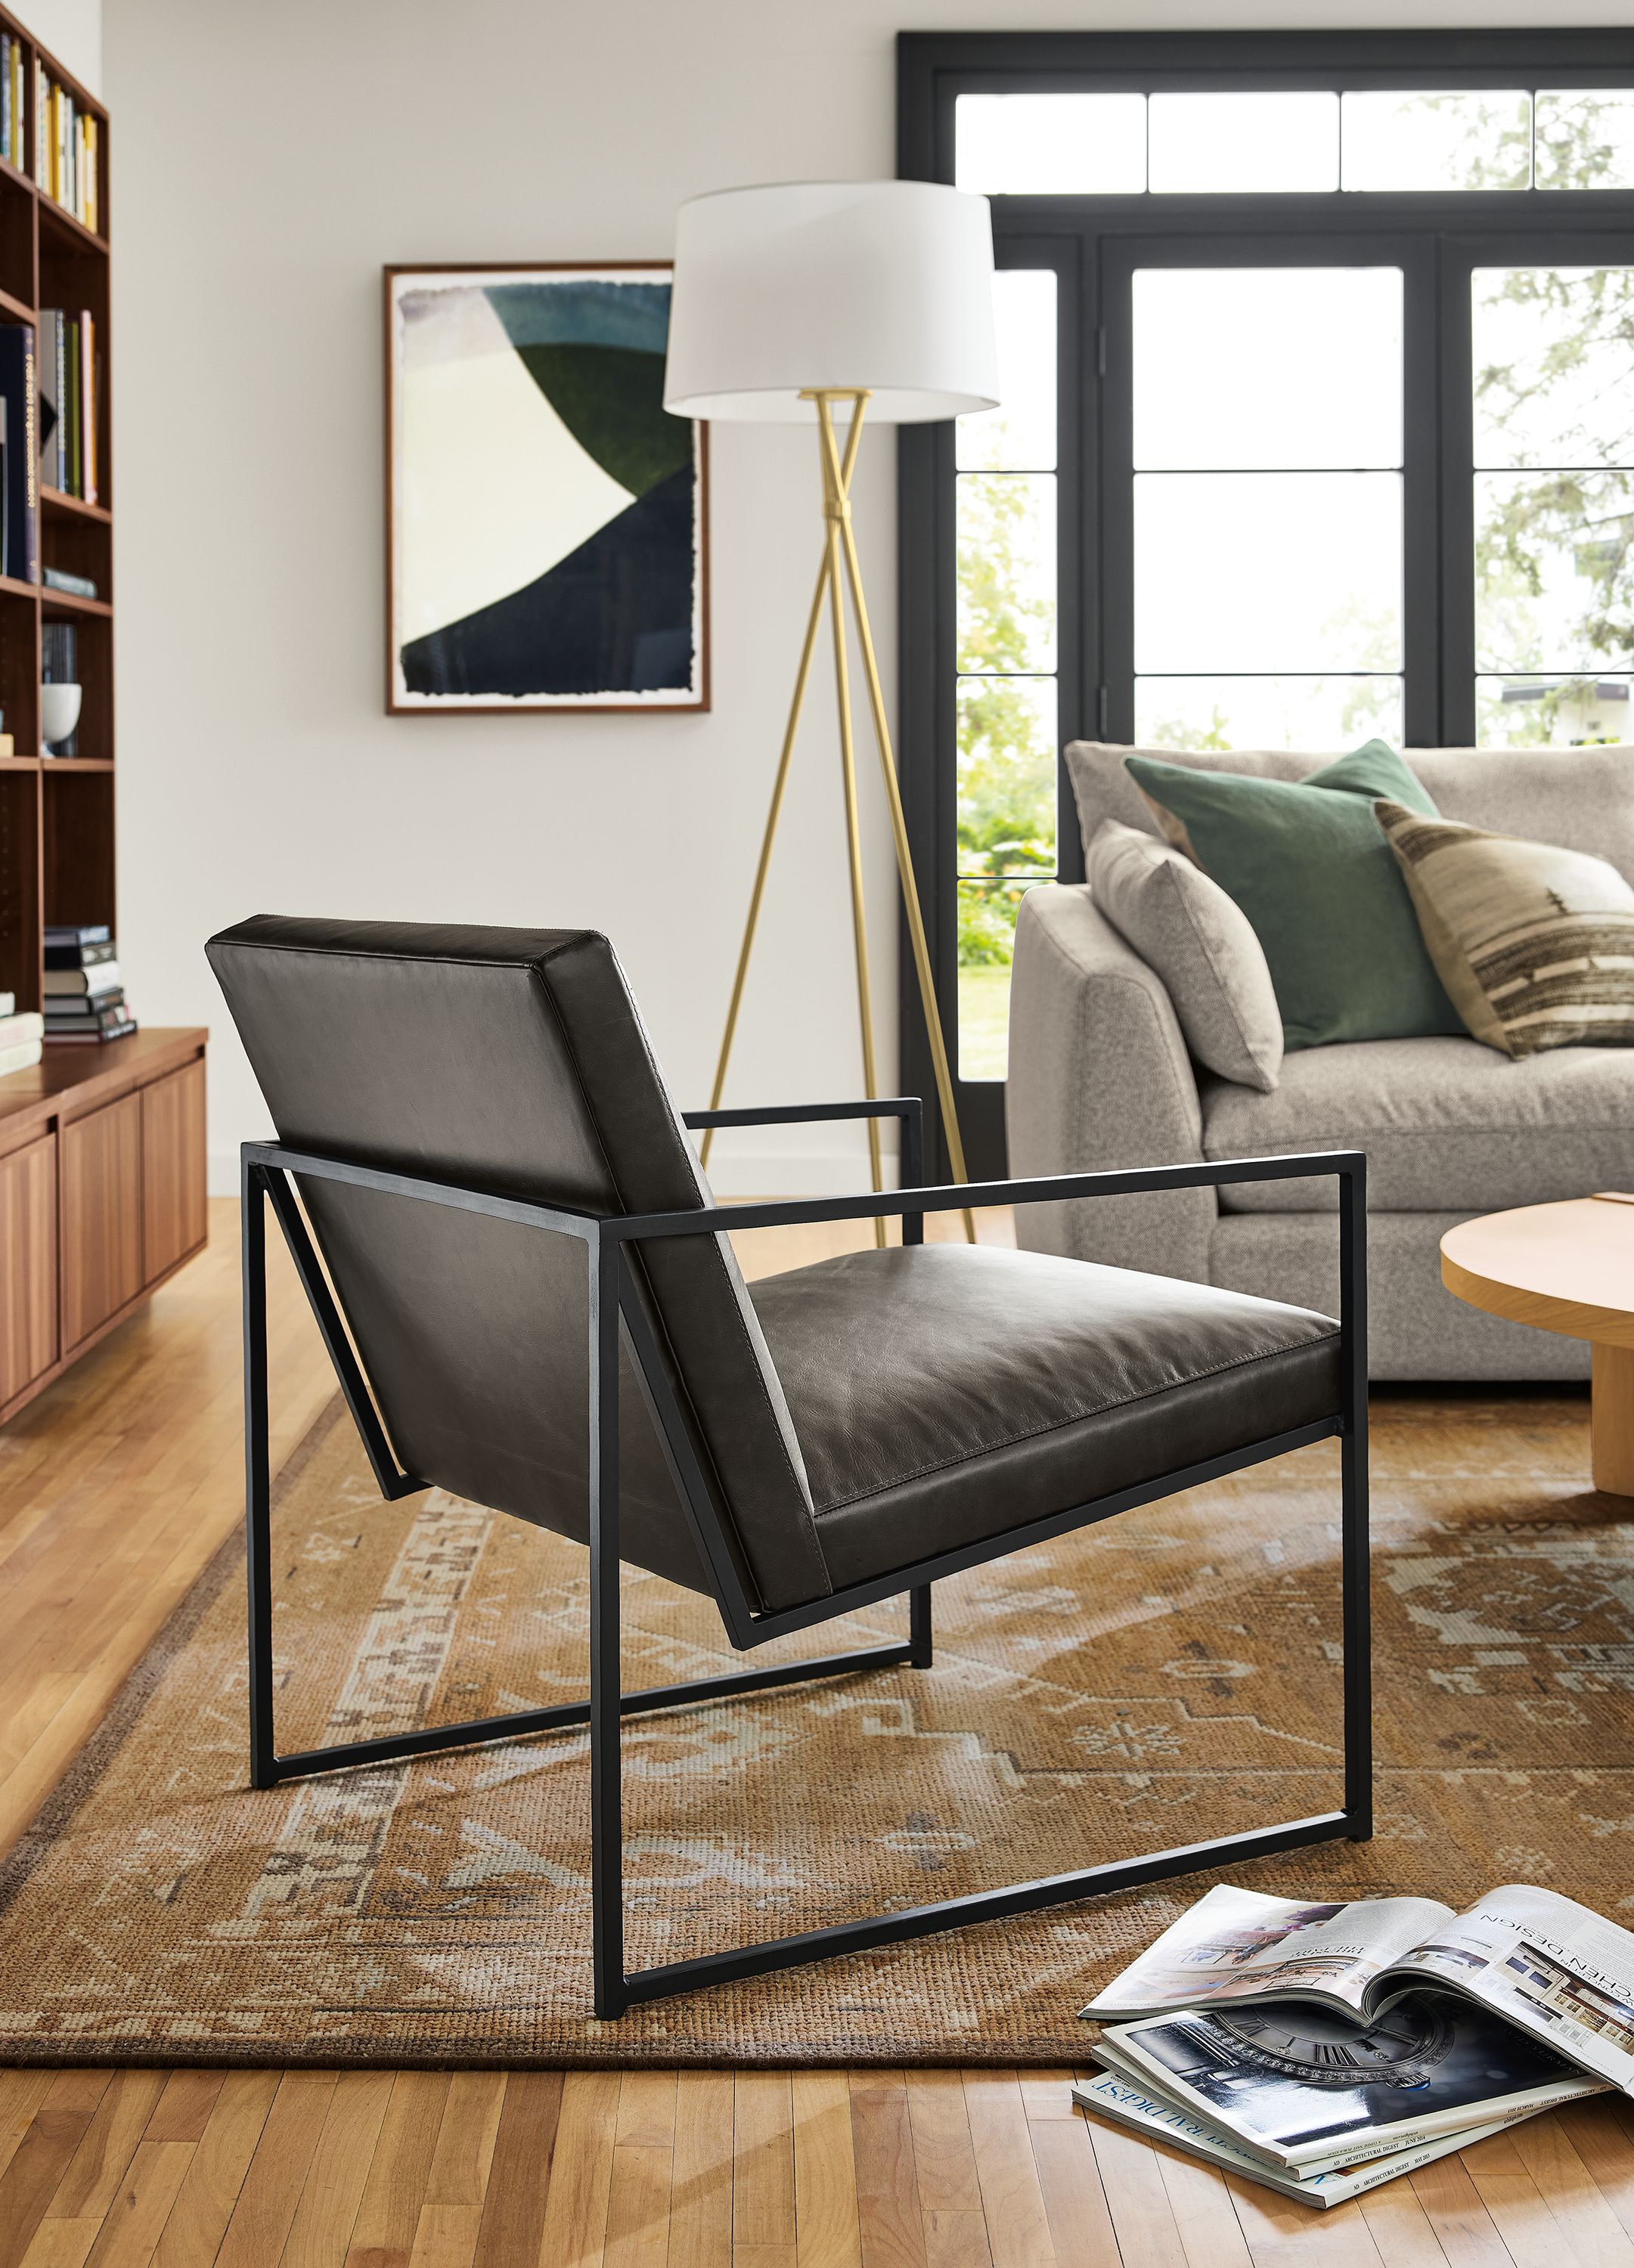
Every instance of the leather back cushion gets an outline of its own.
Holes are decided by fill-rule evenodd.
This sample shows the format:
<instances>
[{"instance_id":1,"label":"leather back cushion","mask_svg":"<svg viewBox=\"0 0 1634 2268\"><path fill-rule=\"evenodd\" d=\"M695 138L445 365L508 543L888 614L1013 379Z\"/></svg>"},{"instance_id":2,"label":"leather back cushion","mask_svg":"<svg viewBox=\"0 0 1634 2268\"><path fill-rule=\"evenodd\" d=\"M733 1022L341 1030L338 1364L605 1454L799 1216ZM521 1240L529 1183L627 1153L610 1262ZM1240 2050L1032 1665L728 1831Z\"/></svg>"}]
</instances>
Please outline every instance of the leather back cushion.
<instances>
[{"instance_id":1,"label":"leather back cushion","mask_svg":"<svg viewBox=\"0 0 1634 2268\"><path fill-rule=\"evenodd\" d=\"M607 1214L701 1207L708 1194L610 945L598 933L256 917L216 937L207 948L282 1140L353 1160ZM408 1469L457 1493L585 1541L587 1537L586 1256L580 1241L431 1204L308 1181L301 1191L396 1448ZM769 1607L798 1603L828 1592L793 1427L727 1239L723 1234L653 1241L637 1260L703 1462L734 1529L753 1587ZM706 1588L679 1499L629 1369L622 1408L624 1557Z\"/></svg>"},{"instance_id":2,"label":"leather back cushion","mask_svg":"<svg viewBox=\"0 0 1634 2268\"><path fill-rule=\"evenodd\" d=\"M1443 815L1463 823L1589 853L1608 860L1634 884L1634 746L1593 748L1486 749L1403 749L1403 755ZM1068 744L1065 753L1086 846L1106 818L1159 833L1150 810L1124 767L1123 758L1134 752L1196 769L1298 782L1332 761L1332 752L1134 750L1120 746L1082 741Z\"/></svg>"}]
</instances>

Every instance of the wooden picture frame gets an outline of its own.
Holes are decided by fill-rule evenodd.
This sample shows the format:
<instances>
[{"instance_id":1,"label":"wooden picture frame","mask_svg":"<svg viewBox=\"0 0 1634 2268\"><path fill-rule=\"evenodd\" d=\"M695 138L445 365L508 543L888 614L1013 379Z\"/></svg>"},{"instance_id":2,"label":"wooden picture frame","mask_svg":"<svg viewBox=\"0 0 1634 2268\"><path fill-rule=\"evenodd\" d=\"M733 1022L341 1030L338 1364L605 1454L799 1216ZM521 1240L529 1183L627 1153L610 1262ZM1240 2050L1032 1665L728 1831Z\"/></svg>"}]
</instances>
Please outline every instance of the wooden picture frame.
<instances>
[{"instance_id":1,"label":"wooden picture frame","mask_svg":"<svg viewBox=\"0 0 1634 2268\"><path fill-rule=\"evenodd\" d=\"M392 716L560 712L691 713L710 709L708 427L668 416L660 405L672 261L407 263L384 269L386 514L386 709Z\"/></svg>"}]
</instances>

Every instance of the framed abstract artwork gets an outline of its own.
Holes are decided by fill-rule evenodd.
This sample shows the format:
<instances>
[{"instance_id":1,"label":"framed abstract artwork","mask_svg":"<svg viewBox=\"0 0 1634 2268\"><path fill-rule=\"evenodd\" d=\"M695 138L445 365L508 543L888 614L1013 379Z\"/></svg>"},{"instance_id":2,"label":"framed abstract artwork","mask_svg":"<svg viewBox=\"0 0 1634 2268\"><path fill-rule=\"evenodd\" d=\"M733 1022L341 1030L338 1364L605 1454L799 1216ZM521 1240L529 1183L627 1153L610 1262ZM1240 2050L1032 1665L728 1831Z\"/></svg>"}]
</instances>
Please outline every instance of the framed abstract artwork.
<instances>
[{"instance_id":1,"label":"framed abstract artwork","mask_svg":"<svg viewBox=\"0 0 1634 2268\"><path fill-rule=\"evenodd\" d=\"M385 271L387 542L386 708L393 715L554 710L696 711L709 707L706 428L666 414L662 396L671 286L669 262L392 267Z\"/></svg>"}]
</instances>

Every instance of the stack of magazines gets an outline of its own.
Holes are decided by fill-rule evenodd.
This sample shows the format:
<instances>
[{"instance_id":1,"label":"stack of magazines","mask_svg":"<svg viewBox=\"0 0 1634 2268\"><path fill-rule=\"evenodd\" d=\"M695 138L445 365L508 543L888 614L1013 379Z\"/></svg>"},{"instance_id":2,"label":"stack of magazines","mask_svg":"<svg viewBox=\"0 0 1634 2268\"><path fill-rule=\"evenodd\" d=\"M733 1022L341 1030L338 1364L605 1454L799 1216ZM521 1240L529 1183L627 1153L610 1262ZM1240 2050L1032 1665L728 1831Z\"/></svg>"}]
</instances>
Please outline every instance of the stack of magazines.
<instances>
[{"instance_id":1,"label":"stack of magazines","mask_svg":"<svg viewBox=\"0 0 1634 2268\"><path fill-rule=\"evenodd\" d=\"M1316 2206L1333 2205L1557 2105L1615 2088L1634 2095L1634 1937L1558 1893L1516 1885L1497 1889L1461 1913L1433 1901L1400 1896L1337 1904L1278 1899L1224 1885L1213 1889L1080 2013L1108 2026L1092 2051L1102 2072L1073 2091L1081 2105Z\"/></svg>"}]
</instances>

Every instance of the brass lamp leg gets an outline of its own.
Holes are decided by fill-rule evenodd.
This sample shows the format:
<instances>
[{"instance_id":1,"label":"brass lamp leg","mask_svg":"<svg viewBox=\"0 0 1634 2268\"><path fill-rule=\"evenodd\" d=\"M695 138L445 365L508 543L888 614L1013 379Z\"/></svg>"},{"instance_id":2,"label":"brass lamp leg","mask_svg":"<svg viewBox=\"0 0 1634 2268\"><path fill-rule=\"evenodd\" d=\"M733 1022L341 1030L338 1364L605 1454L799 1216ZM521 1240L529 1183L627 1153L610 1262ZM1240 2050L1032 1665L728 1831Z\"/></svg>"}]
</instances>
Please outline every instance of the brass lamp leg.
<instances>
[{"instance_id":1,"label":"brass lamp leg","mask_svg":"<svg viewBox=\"0 0 1634 2268\"><path fill-rule=\"evenodd\" d=\"M830 563L826 554L816 586L797 671L793 695L771 797L709 1106L711 1111L720 1107L745 985L809 674L830 577ZM706 1130L700 1156L706 1169L716 1129Z\"/></svg>"},{"instance_id":2,"label":"brass lamp leg","mask_svg":"<svg viewBox=\"0 0 1634 2268\"><path fill-rule=\"evenodd\" d=\"M820 421L838 501L836 517L859 637L879 755L890 814L897 864L938 1096L954 1180L968 1181L946 1054L900 794L882 688L872 637L850 509L850 465L841 467L835 451L831 421L822 419L824 401L819 397ZM977 1241L973 1215L968 1208L961 1214L968 1241Z\"/></svg>"},{"instance_id":3,"label":"brass lamp leg","mask_svg":"<svg viewBox=\"0 0 1634 2268\"><path fill-rule=\"evenodd\" d=\"M712 1111L720 1106L803 703L831 571L828 549L826 544L796 674L795 684L730 1000L709 1107ZM843 471L849 481L860 434L858 429L849 439ZM707 1169L715 1129L707 1130L701 1151L702 1162Z\"/></svg>"},{"instance_id":4,"label":"brass lamp leg","mask_svg":"<svg viewBox=\"0 0 1634 2268\"><path fill-rule=\"evenodd\" d=\"M839 733L861 1043L865 1096L872 1101L878 1094L865 900L843 598L834 481L840 466L837 453L831 450L832 422L828 401L820 399L817 406L821 434L827 567L831 608ZM872 1189L878 1193L883 1189L879 1122L870 1119L866 1123ZM882 1249L887 1241L884 1219L873 1223L875 1246ZM861 401L853 409L853 424L861 422Z\"/></svg>"}]
</instances>

